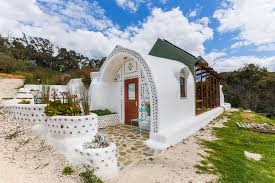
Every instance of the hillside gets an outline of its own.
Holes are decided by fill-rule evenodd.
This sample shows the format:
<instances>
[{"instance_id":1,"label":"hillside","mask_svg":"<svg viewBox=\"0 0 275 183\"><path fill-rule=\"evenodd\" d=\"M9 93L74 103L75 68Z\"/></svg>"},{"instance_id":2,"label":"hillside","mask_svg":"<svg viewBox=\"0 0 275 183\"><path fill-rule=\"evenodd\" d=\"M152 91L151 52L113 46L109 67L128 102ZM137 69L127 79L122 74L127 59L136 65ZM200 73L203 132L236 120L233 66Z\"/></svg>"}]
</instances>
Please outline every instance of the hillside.
<instances>
[{"instance_id":1,"label":"hillside","mask_svg":"<svg viewBox=\"0 0 275 183\"><path fill-rule=\"evenodd\" d=\"M275 114L275 102L274 104L275 98L275 72L268 72L267 69L251 64L233 72L222 73L223 78L222 83L225 96L225 101L231 103L233 107L247 109L260 113L265 113L274 116Z\"/></svg>"},{"instance_id":2,"label":"hillside","mask_svg":"<svg viewBox=\"0 0 275 183\"><path fill-rule=\"evenodd\" d=\"M38 37L32 37L23 33L22 37L4 37L0 35L0 73L4 73L23 76L25 77L25 83L32 84L65 84L72 78L82 78L86 85L89 85L90 79L90 72L98 70L106 58L98 59L89 58L73 50L68 50L65 48L58 47L46 39ZM6 76L10 77L11 75L1 74L1 77ZM16 75L11 77L17 77Z\"/></svg>"}]
</instances>

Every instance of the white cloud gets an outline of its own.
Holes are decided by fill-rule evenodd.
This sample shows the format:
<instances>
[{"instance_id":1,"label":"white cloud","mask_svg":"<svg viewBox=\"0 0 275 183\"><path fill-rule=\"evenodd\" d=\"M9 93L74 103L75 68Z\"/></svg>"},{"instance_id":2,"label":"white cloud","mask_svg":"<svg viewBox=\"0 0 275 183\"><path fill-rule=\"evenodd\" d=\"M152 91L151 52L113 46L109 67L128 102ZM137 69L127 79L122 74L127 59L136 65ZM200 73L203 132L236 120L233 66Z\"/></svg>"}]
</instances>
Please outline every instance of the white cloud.
<instances>
[{"instance_id":1,"label":"white cloud","mask_svg":"<svg viewBox=\"0 0 275 183\"><path fill-rule=\"evenodd\" d=\"M146 4L149 9L152 9L153 4L153 0L115 0L118 6L124 9L124 10L128 10L133 13L137 11L138 11L139 7L143 4ZM165 4L170 0L158 0L160 3Z\"/></svg>"},{"instance_id":2,"label":"white cloud","mask_svg":"<svg viewBox=\"0 0 275 183\"><path fill-rule=\"evenodd\" d=\"M207 59L209 59L211 64L211 62L214 63L213 68L219 72L225 72L237 70L247 64L254 64L258 65L262 67L266 67L269 71L275 72L275 56L267 57L246 56L241 56L227 57L226 58L224 53L216 53L214 52L207 55L209 56L204 56L204 58L208 61ZM211 57L212 55L212 59Z\"/></svg>"},{"instance_id":3,"label":"white cloud","mask_svg":"<svg viewBox=\"0 0 275 183\"><path fill-rule=\"evenodd\" d=\"M127 9L131 11L132 12L136 12L141 3L143 3L143 0L116 0L117 5L124 9Z\"/></svg>"},{"instance_id":4,"label":"white cloud","mask_svg":"<svg viewBox=\"0 0 275 183\"><path fill-rule=\"evenodd\" d=\"M257 51L271 51L275 50L275 43L272 43L263 45L257 47Z\"/></svg>"},{"instance_id":5,"label":"white cloud","mask_svg":"<svg viewBox=\"0 0 275 183\"><path fill-rule=\"evenodd\" d=\"M98 2L97 1L77 0L79 1L69 0L37 0L37 3L41 6L39 6L43 11L50 15L57 16L72 27L77 28L93 27L93 28L101 30L110 27L114 26L111 20L106 17L105 14L105 10L99 6Z\"/></svg>"},{"instance_id":6,"label":"white cloud","mask_svg":"<svg viewBox=\"0 0 275 183\"><path fill-rule=\"evenodd\" d=\"M143 52L148 52L158 37L167 39L178 46L196 55L204 54L204 47L203 43L208 39L212 39L213 33L212 29L211 29L206 25L201 24L192 22L189 22L187 18L183 16L182 11L179 10L179 7L170 11L165 12L160 9L154 9L151 16L143 23L142 27L138 28L134 35L130 38L132 45L131 45L134 49L143 48Z\"/></svg>"},{"instance_id":7,"label":"white cloud","mask_svg":"<svg viewBox=\"0 0 275 183\"><path fill-rule=\"evenodd\" d=\"M197 15L197 9L192 11L191 11L188 16L191 17L196 17Z\"/></svg>"},{"instance_id":8,"label":"white cloud","mask_svg":"<svg viewBox=\"0 0 275 183\"><path fill-rule=\"evenodd\" d=\"M236 43L232 45L233 48L250 45L254 45L260 47L275 43L275 20L275 0L226 0L221 9L216 10L213 16L219 20L220 25L217 29L221 32L236 31L240 31Z\"/></svg>"},{"instance_id":9,"label":"white cloud","mask_svg":"<svg viewBox=\"0 0 275 183\"><path fill-rule=\"evenodd\" d=\"M160 9L153 9L150 16L137 25L130 26L123 30L116 26L104 15L104 10L102 16L104 18L97 21L109 22L104 27L100 26L96 29L96 23L91 26L96 30L88 29L81 24L76 27L72 27L74 21L78 22L75 18L79 13L84 20L90 21L93 17L92 13L87 15L87 11L78 9L76 14L66 13L66 16L72 17L73 22L68 23L57 11L50 15L46 12L42 11L35 0L24 1L20 0L0 0L1 7L0 16L0 33L6 35L11 32L14 36L20 36L22 32L33 36L37 36L45 38L60 46L75 50L85 55L92 57L99 57L108 55L117 44L121 45L138 51L146 55L157 39L160 37L168 40L180 47L196 55L204 55L204 47L203 43L207 40L212 39L213 33L212 29L203 23L191 22L185 17L180 9L176 8L169 11L164 11ZM63 2L63 0L52 0L52 3L58 3ZM66 8L62 8L62 13L67 12ZM69 6L60 4L60 6L67 7Z\"/></svg>"},{"instance_id":10,"label":"white cloud","mask_svg":"<svg viewBox=\"0 0 275 183\"><path fill-rule=\"evenodd\" d=\"M208 25L210 21L208 17L204 17L200 19L197 21L197 22L203 25Z\"/></svg>"},{"instance_id":11,"label":"white cloud","mask_svg":"<svg viewBox=\"0 0 275 183\"><path fill-rule=\"evenodd\" d=\"M222 57L223 57L227 54L224 52L213 51L213 52L208 53L204 55L203 56L203 57L208 63L210 67L216 65L216 61Z\"/></svg>"}]
</instances>

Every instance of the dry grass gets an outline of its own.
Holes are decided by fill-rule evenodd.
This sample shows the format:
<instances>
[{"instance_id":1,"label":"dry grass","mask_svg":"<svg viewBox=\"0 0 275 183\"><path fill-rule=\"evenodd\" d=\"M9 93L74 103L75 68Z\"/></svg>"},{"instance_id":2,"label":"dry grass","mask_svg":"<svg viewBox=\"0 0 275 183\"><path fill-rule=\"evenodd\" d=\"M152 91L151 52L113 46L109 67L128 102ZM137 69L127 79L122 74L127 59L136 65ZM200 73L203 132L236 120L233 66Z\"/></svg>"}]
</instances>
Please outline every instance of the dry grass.
<instances>
[{"instance_id":1,"label":"dry grass","mask_svg":"<svg viewBox=\"0 0 275 183\"><path fill-rule=\"evenodd\" d=\"M251 121L255 121L256 117L254 113L250 113L244 112L245 113L241 113L241 117L245 120Z\"/></svg>"},{"instance_id":2,"label":"dry grass","mask_svg":"<svg viewBox=\"0 0 275 183\"><path fill-rule=\"evenodd\" d=\"M25 79L25 76L19 75L15 75L4 73L0 73L0 78L3 77L4 78L17 79Z\"/></svg>"}]
</instances>

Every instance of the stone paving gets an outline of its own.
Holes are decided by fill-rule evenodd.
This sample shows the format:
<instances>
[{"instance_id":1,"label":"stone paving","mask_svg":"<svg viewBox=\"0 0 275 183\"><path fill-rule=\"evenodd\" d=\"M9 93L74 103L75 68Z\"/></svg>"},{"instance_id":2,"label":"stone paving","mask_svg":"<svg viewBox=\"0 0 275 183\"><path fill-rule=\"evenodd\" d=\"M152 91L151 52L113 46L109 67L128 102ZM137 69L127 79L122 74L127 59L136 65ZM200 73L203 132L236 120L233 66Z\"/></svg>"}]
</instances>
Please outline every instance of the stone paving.
<instances>
[{"instance_id":1,"label":"stone paving","mask_svg":"<svg viewBox=\"0 0 275 183\"><path fill-rule=\"evenodd\" d=\"M160 153L160 151L156 151L146 146L144 143L149 137L149 133L145 132L139 133L139 129L136 127L125 125L120 124L118 125L112 126L104 128L100 130L102 133L106 134L111 141L115 143L118 149L118 165L121 171L122 170L127 169L139 161L142 160L152 157L158 153Z\"/></svg>"}]
</instances>

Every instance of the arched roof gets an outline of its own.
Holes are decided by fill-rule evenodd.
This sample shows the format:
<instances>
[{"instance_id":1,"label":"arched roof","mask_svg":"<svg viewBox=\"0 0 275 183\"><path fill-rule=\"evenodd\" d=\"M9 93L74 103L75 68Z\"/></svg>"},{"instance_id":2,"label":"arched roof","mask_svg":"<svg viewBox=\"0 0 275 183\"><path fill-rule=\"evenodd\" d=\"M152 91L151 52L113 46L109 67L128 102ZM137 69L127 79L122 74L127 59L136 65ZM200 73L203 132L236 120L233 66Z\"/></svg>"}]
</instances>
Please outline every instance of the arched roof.
<instances>
[{"instance_id":1,"label":"arched roof","mask_svg":"<svg viewBox=\"0 0 275 183\"><path fill-rule=\"evenodd\" d=\"M178 83L178 79L182 69L186 69L190 71L186 65L180 62L173 60L157 57L149 55L142 55L134 51L120 46L116 46L112 52L106 59L99 72L98 80L100 82L108 80L110 72L115 72L119 67L122 62L123 57L126 56L130 57L136 60L143 72L148 83L150 95L151 105L151 113L152 119L151 128L153 128L153 132L156 133L158 132L158 115L159 102L158 102L160 94L165 93L166 90L169 89L177 88ZM121 59L115 59L119 57Z\"/></svg>"},{"instance_id":2,"label":"arched roof","mask_svg":"<svg viewBox=\"0 0 275 183\"><path fill-rule=\"evenodd\" d=\"M151 70L157 86L158 91L159 90L162 88L167 89L168 84L174 83L175 85L179 84L174 82L178 79L178 78L184 69L184 72L188 71L188 76L190 76L192 74L189 69L186 65L180 62L173 60L157 57L149 55L145 55L144 58L148 64Z\"/></svg>"}]
</instances>

